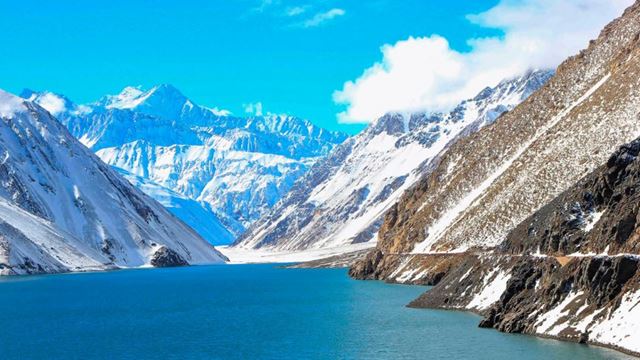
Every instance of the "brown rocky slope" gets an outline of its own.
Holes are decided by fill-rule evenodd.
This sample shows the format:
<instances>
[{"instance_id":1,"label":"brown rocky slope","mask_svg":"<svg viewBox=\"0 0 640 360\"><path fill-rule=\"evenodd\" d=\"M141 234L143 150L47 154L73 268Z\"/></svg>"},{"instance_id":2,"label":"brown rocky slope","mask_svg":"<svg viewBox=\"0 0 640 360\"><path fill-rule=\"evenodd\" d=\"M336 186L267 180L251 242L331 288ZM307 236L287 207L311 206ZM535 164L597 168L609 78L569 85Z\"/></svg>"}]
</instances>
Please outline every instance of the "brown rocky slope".
<instances>
[{"instance_id":1,"label":"brown rocky slope","mask_svg":"<svg viewBox=\"0 0 640 360\"><path fill-rule=\"evenodd\" d=\"M605 28L586 50L564 62L550 81L526 101L488 127L454 144L440 156L438 165L402 197L386 215L380 231L378 247L351 268L350 273L355 278L437 285L410 306L473 310L486 316L481 325L503 331L527 333L604 345L640 354L640 339L634 330L640 327L640 279L638 273L638 201L635 191L638 186L637 142L630 143L610 157L613 149L640 136L640 3L636 3Z\"/></svg>"}]
</instances>

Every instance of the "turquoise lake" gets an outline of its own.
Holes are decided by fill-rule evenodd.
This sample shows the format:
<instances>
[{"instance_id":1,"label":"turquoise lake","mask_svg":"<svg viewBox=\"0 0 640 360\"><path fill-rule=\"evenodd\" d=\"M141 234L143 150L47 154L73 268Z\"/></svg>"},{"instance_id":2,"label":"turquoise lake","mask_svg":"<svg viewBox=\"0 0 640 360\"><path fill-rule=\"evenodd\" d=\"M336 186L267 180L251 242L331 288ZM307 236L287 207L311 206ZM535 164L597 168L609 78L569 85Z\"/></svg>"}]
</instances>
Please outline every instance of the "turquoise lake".
<instances>
[{"instance_id":1,"label":"turquoise lake","mask_svg":"<svg viewBox=\"0 0 640 360\"><path fill-rule=\"evenodd\" d=\"M0 359L485 359L623 359L625 355L605 349L526 336L505 334L477 327L480 317L462 312L410 309L403 306L424 291L425 287L386 284L381 282L351 280L344 269L281 269L271 265L221 265L211 266L0 278Z\"/></svg>"}]
</instances>

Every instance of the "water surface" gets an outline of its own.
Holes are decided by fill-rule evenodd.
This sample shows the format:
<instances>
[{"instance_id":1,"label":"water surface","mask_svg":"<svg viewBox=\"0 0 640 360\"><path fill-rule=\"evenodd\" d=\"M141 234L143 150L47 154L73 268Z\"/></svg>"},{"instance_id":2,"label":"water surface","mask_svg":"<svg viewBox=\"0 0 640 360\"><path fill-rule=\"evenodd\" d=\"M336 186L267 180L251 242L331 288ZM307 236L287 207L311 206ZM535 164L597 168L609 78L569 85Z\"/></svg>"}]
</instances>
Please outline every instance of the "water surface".
<instances>
[{"instance_id":1,"label":"water surface","mask_svg":"<svg viewBox=\"0 0 640 360\"><path fill-rule=\"evenodd\" d=\"M618 359L627 357L611 350L525 336L505 334L477 327L480 317L462 312L410 309L403 306L424 291L424 287L385 284L381 282L350 280L344 269L280 269L270 265L220 265L201 267L117 271L113 272L0 278L0 359L345 359Z\"/></svg>"}]
</instances>

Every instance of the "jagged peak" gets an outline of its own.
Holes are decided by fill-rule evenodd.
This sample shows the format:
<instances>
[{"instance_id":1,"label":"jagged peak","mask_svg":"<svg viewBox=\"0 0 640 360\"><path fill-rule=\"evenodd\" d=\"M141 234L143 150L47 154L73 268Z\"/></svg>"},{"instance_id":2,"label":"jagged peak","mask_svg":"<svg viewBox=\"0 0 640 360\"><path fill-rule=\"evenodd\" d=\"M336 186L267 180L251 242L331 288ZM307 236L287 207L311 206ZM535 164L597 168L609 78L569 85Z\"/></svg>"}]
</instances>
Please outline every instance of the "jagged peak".
<instances>
[{"instance_id":1,"label":"jagged peak","mask_svg":"<svg viewBox=\"0 0 640 360\"><path fill-rule=\"evenodd\" d=\"M134 109L150 102L158 102L164 104L169 103L173 105L182 107L190 100L175 87L169 84L160 84L154 86L147 91L141 86L127 86L118 95L108 95L99 100L97 104L109 109Z\"/></svg>"}]
</instances>

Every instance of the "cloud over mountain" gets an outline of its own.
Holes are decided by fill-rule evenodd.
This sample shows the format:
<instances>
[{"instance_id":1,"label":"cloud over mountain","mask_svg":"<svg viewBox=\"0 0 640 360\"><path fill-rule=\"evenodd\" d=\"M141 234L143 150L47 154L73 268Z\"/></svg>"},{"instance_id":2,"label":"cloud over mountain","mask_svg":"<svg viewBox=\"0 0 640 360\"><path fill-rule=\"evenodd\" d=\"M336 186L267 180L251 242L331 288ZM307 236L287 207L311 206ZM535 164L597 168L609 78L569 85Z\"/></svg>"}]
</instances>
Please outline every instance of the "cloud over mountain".
<instances>
[{"instance_id":1,"label":"cloud over mountain","mask_svg":"<svg viewBox=\"0 0 640 360\"><path fill-rule=\"evenodd\" d=\"M530 68L554 68L560 61L584 48L589 40L595 38L601 28L631 4L633 0L569 0L565 1L543 0L502 0L499 4L485 12L468 16L468 20L482 27L500 29L504 34L498 37L474 38L467 40L471 51L461 52L451 48L447 40L441 36L414 37L381 46L382 59L367 69L355 80L346 82L342 89L333 93L334 102L346 105L346 110L338 114L338 120L345 123L364 123L369 122L390 111L446 111L461 100L469 97L488 85L495 85L502 79L511 77ZM573 21L567 21L567 14L572 14Z\"/></svg>"}]
</instances>

